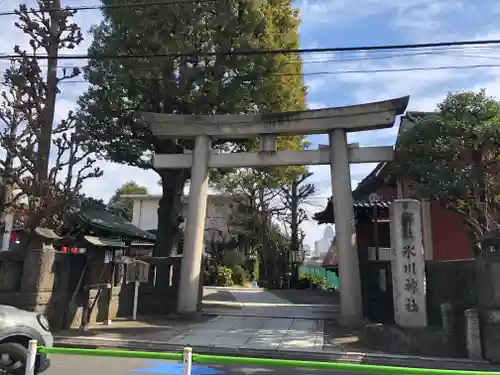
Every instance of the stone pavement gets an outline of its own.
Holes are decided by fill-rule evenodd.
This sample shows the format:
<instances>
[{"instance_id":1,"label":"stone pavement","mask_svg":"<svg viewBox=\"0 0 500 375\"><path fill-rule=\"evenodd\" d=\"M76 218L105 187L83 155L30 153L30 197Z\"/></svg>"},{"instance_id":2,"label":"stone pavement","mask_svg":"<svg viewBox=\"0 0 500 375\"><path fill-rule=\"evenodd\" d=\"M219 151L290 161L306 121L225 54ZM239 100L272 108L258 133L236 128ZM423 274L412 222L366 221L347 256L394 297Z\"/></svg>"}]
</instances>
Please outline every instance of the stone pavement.
<instances>
[{"instance_id":1,"label":"stone pavement","mask_svg":"<svg viewBox=\"0 0 500 375\"><path fill-rule=\"evenodd\" d=\"M300 319L230 316L218 316L207 322L196 326L184 333L175 337L167 342L169 344L187 346L196 346L230 348L245 349L278 350L310 352L321 352L323 348L323 321L312 319Z\"/></svg>"},{"instance_id":2,"label":"stone pavement","mask_svg":"<svg viewBox=\"0 0 500 375\"><path fill-rule=\"evenodd\" d=\"M249 350L262 350L293 351L317 353L323 351L323 318L337 316L338 304L334 298L330 300L329 295L320 294L313 298L314 293L296 291L296 300L292 302L280 296L279 290L271 292L263 289L207 287L204 291L204 316L201 321L189 322L174 319L149 323L145 321L139 322L123 321L115 322L109 326L96 325L87 332L72 331L57 335L63 340L85 340L95 342L102 340L118 343L127 340L162 343L166 345Z\"/></svg>"},{"instance_id":3,"label":"stone pavement","mask_svg":"<svg viewBox=\"0 0 500 375\"><path fill-rule=\"evenodd\" d=\"M231 293L235 301L220 300L210 299L210 307L203 309L204 314L213 315L225 315L247 317L287 318L292 319L336 319L340 311L340 307L336 293L319 293L313 290L309 291L294 291L295 293L283 290L269 291L257 288L233 288L205 287L204 294L205 298L225 292ZM284 298L290 295L299 296L294 302ZM228 307L237 307L237 309L228 309Z\"/></svg>"},{"instance_id":4,"label":"stone pavement","mask_svg":"<svg viewBox=\"0 0 500 375\"><path fill-rule=\"evenodd\" d=\"M203 313L217 316L206 323L197 324L185 332L168 341L168 344L188 346L196 346L228 348L293 351L310 352L321 352L323 348L323 317L334 317L338 311L338 307L333 298L331 304L294 303L279 296L279 291L273 293L264 289L256 288L233 288L205 287L204 292L204 300L210 300L212 306L219 304L219 307L204 308ZM234 299L233 301L227 298L216 298L220 293L230 293ZM303 293L304 300L294 302L314 302L307 300L307 294ZM239 309L228 309L227 306L235 306ZM330 302L326 297L322 302Z\"/></svg>"}]
</instances>

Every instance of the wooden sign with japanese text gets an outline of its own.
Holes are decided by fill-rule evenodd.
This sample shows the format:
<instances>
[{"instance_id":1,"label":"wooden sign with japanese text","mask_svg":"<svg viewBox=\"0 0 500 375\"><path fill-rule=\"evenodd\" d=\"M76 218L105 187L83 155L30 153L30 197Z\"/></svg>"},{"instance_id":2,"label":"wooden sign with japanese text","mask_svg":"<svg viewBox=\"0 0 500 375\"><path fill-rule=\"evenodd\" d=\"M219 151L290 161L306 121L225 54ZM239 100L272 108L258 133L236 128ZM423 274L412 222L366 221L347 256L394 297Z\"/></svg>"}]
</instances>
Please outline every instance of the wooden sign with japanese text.
<instances>
[{"instance_id":1,"label":"wooden sign with japanese text","mask_svg":"<svg viewBox=\"0 0 500 375\"><path fill-rule=\"evenodd\" d=\"M419 201L410 199L401 199L393 202L391 206L391 259L395 316L395 323L404 327L427 327L426 292L425 262L422 238L421 210Z\"/></svg>"}]
</instances>

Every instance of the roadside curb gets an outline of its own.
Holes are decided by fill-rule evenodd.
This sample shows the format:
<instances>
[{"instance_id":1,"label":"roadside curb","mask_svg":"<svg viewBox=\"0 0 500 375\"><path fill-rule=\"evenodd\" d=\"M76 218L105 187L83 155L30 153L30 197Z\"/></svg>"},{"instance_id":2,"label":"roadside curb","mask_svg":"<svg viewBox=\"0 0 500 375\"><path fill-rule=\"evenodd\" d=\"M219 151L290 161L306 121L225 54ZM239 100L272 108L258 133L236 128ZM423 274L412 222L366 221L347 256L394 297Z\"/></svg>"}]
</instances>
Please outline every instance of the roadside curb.
<instances>
[{"instance_id":1,"label":"roadside curb","mask_svg":"<svg viewBox=\"0 0 500 375\"><path fill-rule=\"evenodd\" d=\"M287 359L309 361L321 361L388 366L460 370L500 371L499 366L494 366L484 360L474 360L447 358L421 357L373 353L337 352L312 352L252 349L225 348L201 346L192 346L194 353L213 355L244 357L260 357L272 359ZM55 347L120 350L140 351L183 352L184 345L169 344L163 341L129 340L94 337L67 337L55 336Z\"/></svg>"}]
</instances>

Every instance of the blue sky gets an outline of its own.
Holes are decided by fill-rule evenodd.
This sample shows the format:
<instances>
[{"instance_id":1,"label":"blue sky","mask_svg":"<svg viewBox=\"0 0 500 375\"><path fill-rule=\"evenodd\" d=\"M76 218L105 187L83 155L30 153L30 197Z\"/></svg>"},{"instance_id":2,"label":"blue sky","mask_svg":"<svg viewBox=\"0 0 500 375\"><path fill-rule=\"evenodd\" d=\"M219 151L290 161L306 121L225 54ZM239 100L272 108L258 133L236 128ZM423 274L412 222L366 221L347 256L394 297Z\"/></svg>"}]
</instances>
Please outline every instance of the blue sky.
<instances>
[{"instance_id":1,"label":"blue sky","mask_svg":"<svg viewBox=\"0 0 500 375\"><path fill-rule=\"evenodd\" d=\"M492 0L461 1L443 0L304 0L294 2L301 12L302 24L300 29L302 48L398 44L480 39L500 39L500 3ZM495 67L463 70L441 70L323 75L307 75L318 72L359 71L457 65L500 64L500 47L461 50L429 55L412 55L405 51L400 51L397 56L374 58L364 54L310 54L303 56L305 63L306 82L309 86L308 103L310 108L317 108L347 105L386 99L407 95L411 96L409 110L432 110L448 91L487 89L489 94L500 98L500 68ZM105 175L98 181L90 181L84 186L87 194L107 200L122 183L131 178L148 187L152 193L159 193L156 174L151 171L144 171L109 163L102 163ZM317 184L318 193L306 210L312 212L321 210L330 194L329 170L327 166L310 168L314 174L311 180ZM394 128L351 135L348 139L363 146L393 145L398 128L396 123ZM10 52L14 44L25 45L25 38L14 28L14 17L3 17L0 27L0 52ZM81 84L68 84L61 87L62 91L58 98L57 117L62 119L86 86ZM101 19L99 10L80 11L75 18L85 32ZM324 227L308 221L303 228L306 232L306 242L311 245L323 235ZM351 166L351 174L353 187L374 168L373 164ZM63 0L63 6L99 5L97 0ZM20 2L16 0L0 0L0 12L14 9ZM327 136L315 136L310 138L314 144L327 143ZM76 52L84 54L91 38L86 38ZM5 69L5 62L1 62L0 69Z\"/></svg>"}]
</instances>

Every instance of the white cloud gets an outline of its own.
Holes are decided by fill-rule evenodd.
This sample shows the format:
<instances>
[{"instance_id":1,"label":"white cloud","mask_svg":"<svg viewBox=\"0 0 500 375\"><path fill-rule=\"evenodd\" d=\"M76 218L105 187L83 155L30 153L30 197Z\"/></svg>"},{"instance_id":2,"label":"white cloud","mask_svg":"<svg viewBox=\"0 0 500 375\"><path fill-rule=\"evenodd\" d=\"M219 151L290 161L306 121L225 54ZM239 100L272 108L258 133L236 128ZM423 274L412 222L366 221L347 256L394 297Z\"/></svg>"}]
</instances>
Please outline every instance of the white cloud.
<instances>
[{"instance_id":1,"label":"white cloud","mask_svg":"<svg viewBox=\"0 0 500 375\"><path fill-rule=\"evenodd\" d=\"M315 109L319 109L329 107L326 104L322 103L314 102L312 102L308 104L308 109L314 110Z\"/></svg>"},{"instance_id":2,"label":"white cloud","mask_svg":"<svg viewBox=\"0 0 500 375\"><path fill-rule=\"evenodd\" d=\"M343 27L364 22L368 19L380 16L383 20L397 28L405 27L407 32L412 32L418 29L435 30L440 26L439 17L446 13L452 6L454 8L462 6L458 1L442 0L403 0L397 1L375 0L358 0L354 2L347 0L300 0L295 2L295 6L300 7L302 21L312 28L320 28L326 25L333 29L339 29Z\"/></svg>"},{"instance_id":3,"label":"white cloud","mask_svg":"<svg viewBox=\"0 0 500 375\"><path fill-rule=\"evenodd\" d=\"M402 0L398 1L376 0L299 0L294 4L300 7L303 22L301 26L302 48L327 47L334 45L360 45L355 42L349 42L349 34L359 29L373 21L378 22L376 27L366 34L361 44L393 44L387 33L401 44L401 39L410 42L425 42L439 40L489 39L500 39L500 26L489 27L484 17L500 12L498 4L490 4L483 7L467 2L451 0ZM500 68L485 68L474 70L449 70L368 74L364 73L306 77L310 95L309 108L321 108L336 105L344 105L375 101L410 94L411 98L409 110L432 110L437 102L441 101L449 90L487 88L489 94L500 97ZM414 66L425 67L444 65L492 64L500 62L494 48L484 48L447 54L405 56L406 52L395 58L325 63L306 63L306 72L352 70L368 70L406 68ZM85 182L84 190L87 194L108 200L115 190L129 179L149 188L151 193L161 193L161 188L157 185L158 175L153 171L147 171L111 163L100 162L105 174L101 179ZM13 26L14 17L3 17L0 26L0 53L10 53L14 44L26 45L26 37ZM397 131L396 127L372 132L365 132L349 135L349 142L360 142L361 146L388 145L393 144ZM331 195L329 166L314 166L312 180L319 186L315 207L307 209L312 213L323 209L327 197ZM85 85L67 84L61 86L56 109L56 119L62 119L72 107L79 94L85 89ZM82 11L76 14L76 20L85 32L100 19L99 11ZM374 164L351 166L351 176L353 188L374 168ZM311 245L323 235L323 228L309 221L304 226L307 235L306 242ZM304 60L346 59L346 54L316 54L306 56ZM20 0L5 0L0 5L0 12L11 10L19 5ZM87 35L83 44L70 53L85 53L91 39ZM452 22L456 14L467 15L476 22ZM83 66L85 61L64 61L65 66ZM82 5L80 1L68 0L64 5L77 6ZM349 54L349 57L366 57L370 54ZM386 25L385 35L378 32L381 25ZM1 60L0 70L6 66L6 60ZM321 143L328 143L325 136ZM333 41L332 35L338 37ZM354 35L356 41L359 35Z\"/></svg>"},{"instance_id":4,"label":"white cloud","mask_svg":"<svg viewBox=\"0 0 500 375\"><path fill-rule=\"evenodd\" d=\"M106 203L110 199L116 189L120 188L126 181L133 180L139 185L147 187L150 194L161 194L161 188L158 183L159 179L159 175L155 172L151 170L145 170L108 162L100 162L99 165L104 172L103 177L96 180L87 180L84 185L84 192L90 196L103 199Z\"/></svg>"},{"instance_id":5,"label":"white cloud","mask_svg":"<svg viewBox=\"0 0 500 375\"><path fill-rule=\"evenodd\" d=\"M368 25L371 20L380 28L385 20L398 34L397 38L413 43L459 40L499 39L500 28L493 18L488 24L487 16L499 11L500 7L493 9L488 1L481 4L453 1L425 1L413 0L394 2L371 0L360 0L355 3L344 1L316 1L304 0L302 12L307 35L323 47L332 46L330 35L347 30L354 30L353 25L364 23ZM351 98L351 104L376 101L407 95L411 96L409 110L432 111L449 91L487 89L487 93L500 99L500 68L490 68L455 70L435 70L379 73L360 73L340 75L322 75L308 77L306 81L310 86L309 93L315 103L322 103L327 106L344 104L343 92ZM371 60L366 57L375 55L366 53L332 54L309 55L304 61L325 60L335 60L329 63L306 63L305 69L307 73L314 72L358 70L401 69L413 67L425 67L459 65L500 64L498 48L487 46L479 48L457 49L451 52L428 55L406 56L412 51L401 51L397 57L383 58L384 53L380 53L377 58ZM394 128L349 135L349 142L360 142L362 146L389 145L394 143L398 128L398 123ZM373 169L374 165L351 165L352 188ZM329 167L313 167L316 181L329 181ZM322 229L309 225L312 237L306 241L311 244L322 236ZM372 42L367 33L364 42L352 45L397 44L402 42ZM378 30L373 28L373 39L377 38ZM329 196L329 188L323 188L323 193ZM358 61L339 61L347 59ZM347 39L342 35L341 40ZM327 142L326 136L323 143Z\"/></svg>"}]
</instances>

